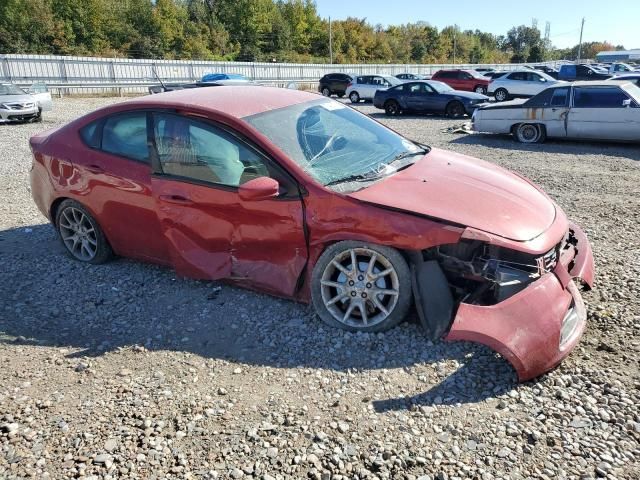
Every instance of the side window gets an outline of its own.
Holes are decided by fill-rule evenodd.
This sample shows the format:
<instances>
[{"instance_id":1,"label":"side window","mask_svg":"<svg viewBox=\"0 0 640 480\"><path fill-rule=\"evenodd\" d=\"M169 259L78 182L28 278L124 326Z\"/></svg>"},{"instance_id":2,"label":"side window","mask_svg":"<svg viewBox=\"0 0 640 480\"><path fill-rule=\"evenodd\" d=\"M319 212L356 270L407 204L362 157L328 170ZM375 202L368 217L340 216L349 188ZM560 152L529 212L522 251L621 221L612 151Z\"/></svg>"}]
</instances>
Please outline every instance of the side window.
<instances>
[{"instance_id":1,"label":"side window","mask_svg":"<svg viewBox=\"0 0 640 480\"><path fill-rule=\"evenodd\" d=\"M540 108L549 107L552 101L553 90L546 89L526 102L525 106L533 108Z\"/></svg>"},{"instance_id":2,"label":"side window","mask_svg":"<svg viewBox=\"0 0 640 480\"><path fill-rule=\"evenodd\" d=\"M82 128L79 133L84 143L91 148L97 149L100 148L100 142L98 124L99 126L99 121L95 121L87 125Z\"/></svg>"},{"instance_id":3,"label":"side window","mask_svg":"<svg viewBox=\"0 0 640 480\"><path fill-rule=\"evenodd\" d=\"M593 88L587 87L574 88L574 108L624 108L623 102L628 99L624 92L615 87L597 87Z\"/></svg>"},{"instance_id":4,"label":"side window","mask_svg":"<svg viewBox=\"0 0 640 480\"><path fill-rule=\"evenodd\" d=\"M359 84L364 84L366 83L365 78L367 77L363 77L361 76L356 78L356 83Z\"/></svg>"},{"instance_id":5,"label":"side window","mask_svg":"<svg viewBox=\"0 0 640 480\"><path fill-rule=\"evenodd\" d=\"M457 71L457 78L463 80L468 80L474 78L468 73L463 71L459 71L458 73Z\"/></svg>"},{"instance_id":6,"label":"side window","mask_svg":"<svg viewBox=\"0 0 640 480\"><path fill-rule=\"evenodd\" d=\"M528 73L527 76L527 80L533 82L543 82L544 80L545 79L541 76L535 73Z\"/></svg>"},{"instance_id":7,"label":"side window","mask_svg":"<svg viewBox=\"0 0 640 480\"><path fill-rule=\"evenodd\" d=\"M569 94L569 88L563 87L565 88L557 88L553 90L553 95L551 101L551 107L564 107L568 106Z\"/></svg>"},{"instance_id":8,"label":"side window","mask_svg":"<svg viewBox=\"0 0 640 480\"><path fill-rule=\"evenodd\" d=\"M411 84L409 87L410 94L411 93L422 93L423 89L421 87L423 86L420 84Z\"/></svg>"},{"instance_id":9,"label":"side window","mask_svg":"<svg viewBox=\"0 0 640 480\"><path fill-rule=\"evenodd\" d=\"M528 75L524 72L515 72L511 74L507 77L511 80L520 81L525 81L526 79L526 75Z\"/></svg>"},{"instance_id":10,"label":"side window","mask_svg":"<svg viewBox=\"0 0 640 480\"><path fill-rule=\"evenodd\" d=\"M116 114L106 119L104 123L102 134L101 149L106 152L140 161L148 161L149 155L147 141L147 121L145 112Z\"/></svg>"},{"instance_id":11,"label":"side window","mask_svg":"<svg viewBox=\"0 0 640 480\"><path fill-rule=\"evenodd\" d=\"M236 187L252 179L263 176L269 176L268 170L261 156L233 136L221 129L200 121L176 115L159 113L154 115L154 134L160 162L163 173L187 179Z\"/></svg>"}]
</instances>

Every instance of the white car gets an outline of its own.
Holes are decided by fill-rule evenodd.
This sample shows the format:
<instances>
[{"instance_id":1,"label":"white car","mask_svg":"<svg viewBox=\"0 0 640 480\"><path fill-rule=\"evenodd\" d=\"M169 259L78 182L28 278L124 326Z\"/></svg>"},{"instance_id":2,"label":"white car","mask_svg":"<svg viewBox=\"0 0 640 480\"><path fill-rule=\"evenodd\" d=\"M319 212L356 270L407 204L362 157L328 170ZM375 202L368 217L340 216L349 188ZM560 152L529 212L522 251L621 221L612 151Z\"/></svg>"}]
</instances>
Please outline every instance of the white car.
<instances>
[{"instance_id":1,"label":"white car","mask_svg":"<svg viewBox=\"0 0 640 480\"><path fill-rule=\"evenodd\" d=\"M529 100L514 100L497 104L487 104L477 109L472 116L473 131L504 134L512 134L521 143L541 143L548 137L636 142L640 142L640 88L630 81L582 81L550 87Z\"/></svg>"},{"instance_id":2,"label":"white car","mask_svg":"<svg viewBox=\"0 0 640 480\"><path fill-rule=\"evenodd\" d=\"M376 91L380 89L385 89L402 83L403 82L394 76L386 75L363 75L354 77L348 85L345 93L352 103L357 103L363 100L373 100Z\"/></svg>"},{"instance_id":3,"label":"white car","mask_svg":"<svg viewBox=\"0 0 640 480\"><path fill-rule=\"evenodd\" d=\"M559 83L565 83L557 80L543 72L529 69L514 71L495 79L489 84L488 91L488 95L493 95L497 101L501 102L516 97L531 97L536 95L550 86Z\"/></svg>"},{"instance_id":4,"label":"white car","mask_svg":"<svg viewBox=\"0 0 640 480\"><path fill-rule=\"evenodd\" d=\"M43 111L48 111L52 109L52 99L44 84L33 84L28 91L24 90L12 83L4 82L0 82L0 122L41 121Z\"/></svg>"}]
</instances>

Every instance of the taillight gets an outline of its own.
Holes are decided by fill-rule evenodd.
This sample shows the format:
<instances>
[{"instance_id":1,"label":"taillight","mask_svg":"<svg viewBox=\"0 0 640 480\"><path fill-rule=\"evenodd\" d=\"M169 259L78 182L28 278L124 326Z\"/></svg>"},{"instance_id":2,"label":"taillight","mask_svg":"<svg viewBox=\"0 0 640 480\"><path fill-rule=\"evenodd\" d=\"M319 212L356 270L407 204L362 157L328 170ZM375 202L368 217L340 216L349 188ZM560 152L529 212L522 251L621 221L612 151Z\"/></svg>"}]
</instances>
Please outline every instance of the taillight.
<instances>
[{"instance_id":1,"label":"taillight","mask_svg":"<svg viewBox=\"0 0 640 480\"><path fill-rule=\"evenodd\" d=\"M349 82L347 86L347 87L351 87L353 83L351 82Z\"/></svg>"}]
</instances>

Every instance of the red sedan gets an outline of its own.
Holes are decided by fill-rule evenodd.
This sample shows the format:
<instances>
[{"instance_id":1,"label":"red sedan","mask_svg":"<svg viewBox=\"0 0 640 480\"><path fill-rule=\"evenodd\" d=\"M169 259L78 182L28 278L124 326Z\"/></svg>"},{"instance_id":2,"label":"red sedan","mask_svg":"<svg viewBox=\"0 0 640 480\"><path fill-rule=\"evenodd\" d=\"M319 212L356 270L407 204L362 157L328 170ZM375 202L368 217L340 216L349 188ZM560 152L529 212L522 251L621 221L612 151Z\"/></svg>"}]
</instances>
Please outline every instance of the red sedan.
<instances>
[{"instance_id":1,"label":"red sedan","mask_svg":"<svg viewBox=\"0 0 640 480\"><path fill-rule=\"evenodd\" d=\"M414 304L428 336L482 342L503 355L515 368L521 381L536 377L559 363L577 343L585 327L586 312L575 281L588 288L593 281L593 258L586 236L547 195L527 180L491 164L410 141L354 109L318 95L284 89L232 86L179 91L140 98L103 108L57 129L31 137L34 160L31 172L32 195L39 208L52 222L69 254L79 261L100 264L115 254L171 266L181 275L202 279L222 279L271 294L312 303L322 321L352 331L380 332L400 323Z\"/></svg>"}]
</instances>

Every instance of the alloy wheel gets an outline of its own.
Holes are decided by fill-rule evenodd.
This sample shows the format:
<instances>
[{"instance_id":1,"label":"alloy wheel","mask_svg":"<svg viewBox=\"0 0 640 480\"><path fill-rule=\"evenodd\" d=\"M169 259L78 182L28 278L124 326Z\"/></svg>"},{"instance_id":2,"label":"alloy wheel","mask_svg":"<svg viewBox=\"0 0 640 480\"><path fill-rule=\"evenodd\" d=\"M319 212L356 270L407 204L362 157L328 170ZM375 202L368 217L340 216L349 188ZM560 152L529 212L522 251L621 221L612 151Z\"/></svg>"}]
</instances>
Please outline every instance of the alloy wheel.
<instances>
[{"instance_id":1,"label":"alloy wheel","mask_svg":"<svg viewBox=\"0 0 640 480\"><path fill-rule=\"evenodd\" d=\"M350 327L372 327L384 321L393 311L397 304L400 291L398 275L391 262L379 253L367 248L352 248L338 253L327 265L323 273L320 283L322 300L327 311L339 322Z\"/></svg>"},{"instance_id":2,"label":"alloy wheel","mask_svg":"<svg viewBox=\"0 0 640 480\"><path fill-rule=\"evenodd\" d=\"M67 207L61 213L58 223L60 235L65 246L68 250L76 259L87 262L93 260L97 253L98 249L98 240L95 228L85 213L78 209L73 207Z\"/></svg>"}]
</instances>

